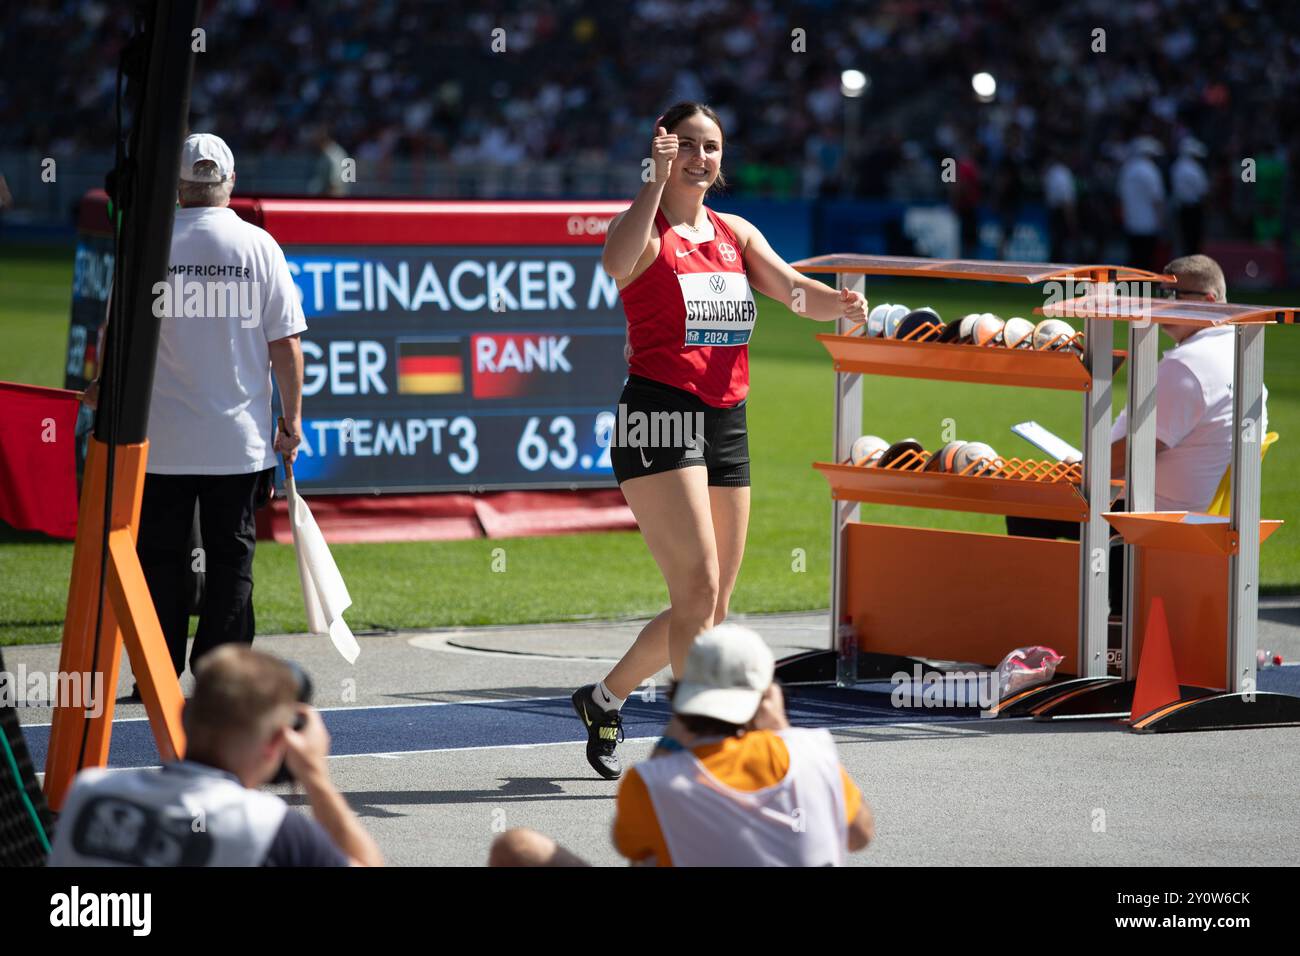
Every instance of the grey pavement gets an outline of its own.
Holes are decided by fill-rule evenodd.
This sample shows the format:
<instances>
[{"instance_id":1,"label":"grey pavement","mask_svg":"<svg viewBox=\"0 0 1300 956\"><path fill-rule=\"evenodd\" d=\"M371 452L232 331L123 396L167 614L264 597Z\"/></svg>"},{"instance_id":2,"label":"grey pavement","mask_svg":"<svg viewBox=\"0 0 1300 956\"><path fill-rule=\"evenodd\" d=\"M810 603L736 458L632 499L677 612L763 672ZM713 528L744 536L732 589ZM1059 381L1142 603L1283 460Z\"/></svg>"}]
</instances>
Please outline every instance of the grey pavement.
<instances>
[{"instance_id":1,"label":"grey pavement","mask_svg":"<svg viewBox=\"0 0 1300 956\"><path fill-rule=\"evenodd\" d=\"M1223 865L1296 864L1300 853L1300 728L1138 736L1111 722L1034 723L1026 720L973 720L951 723L845 727L834 732L844 764L875 810L879 838L851 861L858 865ZM608 839L617 784L596 779L585 763L583 733L575 718L573 741L566 743L335 757L330 764L334 779L394 865L480 865L495 834L506 826L529 826L547 833L595 864L619 864ZM362 654L354 667L343 661L324 637L259 636L257 647L300 661L314 677L317 705L332 708L563 696L603 676L644 622L625 621L361 635ZM827 645L826 613L748 617L779 655ZM1261 645L1291 660L1300 659L1300 599L1267 599L1261 603ZM57 644L5 648L7 667L51 670L58 664ZM621 749L626 764L647 756L652 739L629 740ZM143 717L140 705L120 704L118 718ZM412 711L414 720L437 720L440 707ZM293 805L306 810L301 794L279 789ZM131 681L124 665L118 693L129 692Z\"/></svg>"}]
</instances>

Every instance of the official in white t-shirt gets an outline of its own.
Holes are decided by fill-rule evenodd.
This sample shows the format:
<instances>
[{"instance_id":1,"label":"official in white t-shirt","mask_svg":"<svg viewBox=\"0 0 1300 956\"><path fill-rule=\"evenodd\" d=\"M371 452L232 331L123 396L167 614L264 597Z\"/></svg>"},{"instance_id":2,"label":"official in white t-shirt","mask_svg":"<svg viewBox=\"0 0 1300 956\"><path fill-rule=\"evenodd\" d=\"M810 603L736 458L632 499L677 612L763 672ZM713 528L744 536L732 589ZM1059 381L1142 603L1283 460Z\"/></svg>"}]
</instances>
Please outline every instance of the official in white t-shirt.
<instances>
[{"instance_id":1,"label":"official in white t-shirt","mask_svg":"<svg viewBox=\"0 0 1300 956\"><path fill-rule=\"evenodd\" d=\"M1177 211L1183 254L1197 253L1201 245L1202 239L1205 198L1209 191L1209 180L1199 160L1206 156L1206 147L1193 137L1185 137L1180 144L1180 155L1171 168L1170 174L1172 199Z\"/></svg>"},{"instance_id":2,"label":"official in white t-shirt","mask_svg":"<svg viewBox=\"0 0 1300 956\"><path fill-rule=\"evenodd\" d=\"M1165 186L1160 170L1153 160L1163 154L1163 149L1159 142L1150 136L1140 136L1130 144L1128 157L1121 167L1118 175L1117 190L1121 211L1122 225L1128 241L1128 265L1137 268L1153 270L1157 242L1163 233L1165 206Z\"/></svg>"},{"instance_id":3,"label":"official in white t-shirt","mask_svg":"<svg viewBox=\"0 0 1300 956\"><path fill-rule=\"evenodd\" d=\"M1051 262L1073 261L1071 255L1074 235L1077 229L1077 193L1075 177L1068 164L1065 148L1053 146L1050 153L1051 159L1043 175L1043 185L1044 201L1048 210L1048 228Z\"/></svg>"},{"instance_id":4,"label":"official in white t-shirt","mask_svg":"<svg viewBox=\"0 0 1300 956\"><path fill-rule=\"evenodd\" d=\"M271 497L277 451L294 458L300 441L303 362L299 337L307 325L283 252L267 232L241 219L228 205L235 181L233 156L223 140L211 134L194 134L184 143L166 289L156 287L154 307L161 324L148 427L149 450L137 549L178 676L184 669L189 614L186 575L192 569L206 572L205 595L190 661L191 667L210 649L225 642L252 643L255 625L252 599L255 511ZM288 434L277 434L272 412L272 375L278 384ZM197 500L202 542L198 555L187 546Z\"/></svg>"},{"instance_id":5,"label":"official in white t-shirt","mask_svg":"<svg viewBox=\"0 0 1300 956\"><path fill-rule=\"evenodd\" d=\"M1202 328L1195 326L1161 325L1177 345L1164 353L1157 367L1155 508L1160 511L1206 511L1231 460L1233 435L1234 330L1230 327ZM1163 270L1180 280L1171 290L1179 300L1219 302L1226 301L1226 280L1217 262L1201 254L1174 259ZM1127 409L1116 419L1112 431L1112 476L1125 477ZM1260 434L1267 432L1267 389Z\"/></svg>"}]
</instances>

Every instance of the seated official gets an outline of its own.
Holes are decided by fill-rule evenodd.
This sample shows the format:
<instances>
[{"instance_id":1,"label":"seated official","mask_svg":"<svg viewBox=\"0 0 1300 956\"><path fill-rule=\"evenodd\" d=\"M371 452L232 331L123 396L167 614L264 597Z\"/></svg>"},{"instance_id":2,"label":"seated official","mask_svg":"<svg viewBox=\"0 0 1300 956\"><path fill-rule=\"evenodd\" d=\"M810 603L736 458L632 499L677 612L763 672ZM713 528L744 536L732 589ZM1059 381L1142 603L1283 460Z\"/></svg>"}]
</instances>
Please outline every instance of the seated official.
<instances>
[{"instance_id":1,"label":"seated official","mask_svg":"<svg viewBox=\"0 0 1300 956\"><path fill-rule=\"evenodd\" d=\"M1177 345L1164 353L1157 367L1155 510L1206 512L1231 461L1233 438L1233 387L1235 371L1235 329L1231 326L1209 327L1161 325ZM1190 255L1173 260L1164 269L1178 278L1178 283L1166 290L1174 298L1187 301L1226 302L1226 280L1218 263L1204 255ZM1111 473L1114 478L1125 478L1127 413L1125 408L1114 423L1111 434ZM1267 431L1267 392L1265 388L1263 415L1257 431L1260 442Z\"/></svg>"},{"instance_id":2,"label":"seated official","mask_svg":"<svg viewBox=\"0 0 1300 956\"><path fill-rule=\"evenodd\" d=\"M77 776L60 815L50 860L51 866L382 866L379 850L330 780L327 764L329 737L318 711L298 701L298 678L284 662L241 645L225 644L207 653L198 666L194 696L186 702L183 721L188 740L186 759L154 769L117 770L87 769ZM273 779L283 762L308 795L314 819L290 810L282 798L256 789Z\"/></svg>"},{"instance_id":3,"label":"seated official","mask_svg":"<svg viewBox=\"0 0 1300 956\"><path fill-rule=\"evenodd\" d=\"M1156 409L1155 510L1206 512L1231 461L1233 436L1233 385L1235 370L1234 327L1209 328L1172 324L1160 325L1175 342L1175 347L1165 352L1157 366ZM1163 271L1178 278L1178 284L1165 289L1167 294L1182 301L1226 302L1226 281L1219 264L1205 255L1191 255L1172 260ZM1011 517L1007 519L1008 533L1022 536L1078 539L1078 523ZM1113 424L1111 434L1111 477L1124 479L1127 453L1127 409L1123 410ZM1265 409L1258 430L1261 439L1267 431L1267 393L1264 389Z\"/></svg>"},{"instance_id":4,"label":"seated official","mask_svg":"<svg viewBox=\"0 0 1300 956\"><path fill-rule=\"evenodd\" d=\"M612 834L616 850L634 864L665 866L816 866L844 864L848 852L864 849L875 835L871 810L841 765L828 731L792 728L786 718L782 692L773 680L774 662L766 643L753 631L725 623L697 638L689 653L682 678L672 691L673 716L649 760L629 770L620 785ZM521 829L509 831L493 843L490 865L582 866L584 862L539 833Z\"/></svg>"}]
</instances>

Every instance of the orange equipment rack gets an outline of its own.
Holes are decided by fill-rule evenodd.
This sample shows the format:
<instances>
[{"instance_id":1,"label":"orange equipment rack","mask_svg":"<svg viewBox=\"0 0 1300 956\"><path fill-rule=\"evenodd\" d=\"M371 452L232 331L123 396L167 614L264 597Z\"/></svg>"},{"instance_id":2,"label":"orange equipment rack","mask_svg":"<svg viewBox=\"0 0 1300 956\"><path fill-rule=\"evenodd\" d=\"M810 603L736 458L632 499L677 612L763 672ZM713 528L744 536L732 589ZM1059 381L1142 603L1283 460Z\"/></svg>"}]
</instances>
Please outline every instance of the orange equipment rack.
<instances>
[{"instance_id":1,"label":"orange equipment rack","mask_svg":"<svg viewBox=\"0 0 1300 956\"><path fill-rule=\"evenodd\" d=\"M1151 596L1165 595L1172 629L1200 620L1194 641L1215 624L1204 602L1184 600L1190 587L1202 593L1207 579L1223 583L1216 643L1187 674L1205 680L1209 660L1227 660L1229 605L1227 552L1201 553L1194 585L1173 586L1189 567L1187 551L1139 547L1126 563L1128 592L1119 675L1108 675L1108 560L1111 523L1121 530L1151 517L1154 493L1154 404L1156 321L1186 321L1188 303L1152 303L1149 283L1174 283L1175 278L1118 266L996 262L836 254L794 263L804 273L835 273L838 286L865 292L865 275L880 275L1028 284L1050 283L1042 315L1084 319L1083 353L986 348L926 341L926 332L911 342L855 335L856 327L841 319L835 333L817 335L833 360L836 373L833 461L813 464L830 484L833 504L830 648L783 660L779 673L787 683L851 685L858 680L952 662L991 667L1030 636L1064 653L1060 680L1003 702L997 712L1005 716L1046 713L1053 701L1068 701L1071 717L1091 699L1110 715L1115 694L1130 693L1141 644L1131 638L1143 628ZM1046 462L996 461L982 475L927 472L905 457L884 468L846 465L852 443L862 430L862 375L866 374L1077 391L1083 396L1084 464L1072 470ZM862 523L857 516L862 502L1079 521L1082 526L1078 543ZM1131 320L1129 344L1129 502L1135 514L1112 514L1108 508L1122 482L1109 480L1113 325L1115 319ZM979 574L944 575L936 588L934 568L1011 567L1017 570L1017 598L1009 602ZM1260 309L1210 305L1200 316L1202 323L1264 321ZM1258 445L1253 464L1234 458L1234 516L1238 491L1253 486L1258 534ZM1238 599L1232 620L1250 617L1249 658L1253 678L1255 608ZM1075 299L1059 294L1075 282L1089 282L1089 294ZM1198 541L1216 540L1203 523L1183 533ZM1268 321L1294 321L1294 311L1271 309ZM1118 283L1139 285L1141 296L1117 296ZM1214 687L1233 688L1221 666ZM1231 530L1245 548L1237 516ZM1258 578L1258 535L1252 574ZM1169 535L1170 521L1161 520L1161 533ZM1242 561L1242 582L1251 573ZM1221 705L1210 720L1222 720Z\"/></svg>"},{"instance_id":2,"label":"orange equipment rack","mask_svg":"<svg viewBox=\"0 0 1300 956\"><path fill-rule=\"evenodd\" d=\"M1260 546L1282 523L1260 518L1261 443L1263 439L1263 333L1269 324L1295 324L1299 312L1294 308L1149 299L1114 295L1106 288L1078 298L1054 302L1035 311L1046 316L1129 322L1131 340L1138 341L1130 374L1128 460L1130 508L1104 516L1126 542L1128 575L1121 678L1023 705L1039 720L1075 719L1082 716L1127 718L1133 731L1154 732L1300 724L1300 697L1256 690ZM1154 343L1160 323L1209 327L1229 325L1235 328L1234 432L1230 514L1226 516L1154 511ZM1162 605L1175 674L1165 695L1173 697L1151 709L1149 700L1139 713L1133 709L1139 664L1157 600Z\"/></svg>"}]
</instances>

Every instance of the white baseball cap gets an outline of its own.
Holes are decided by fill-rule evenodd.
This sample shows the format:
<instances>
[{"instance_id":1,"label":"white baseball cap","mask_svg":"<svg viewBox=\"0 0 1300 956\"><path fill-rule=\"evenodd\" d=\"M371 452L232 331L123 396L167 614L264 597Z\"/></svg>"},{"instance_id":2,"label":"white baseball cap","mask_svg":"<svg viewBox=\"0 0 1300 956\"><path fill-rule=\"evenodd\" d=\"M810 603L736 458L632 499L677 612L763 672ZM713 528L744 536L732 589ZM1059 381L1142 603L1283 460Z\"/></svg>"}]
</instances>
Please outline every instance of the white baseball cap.
<instances>
[{"instance_id":1,"label":"white baseball cap","mask_svg":"<svg viewBox=\"0 0 1300 956\"><path fill-rule=\"evenodd\" d=\"M706 717L741 726L753 718L764 694L773 682L775 665L771 650L757 633L740 625L723 623L700 635L689 651L684 670L673 697L673 711L678 714Z\"/></svg>"},{"instance_id":2,"label":"white baseball cap","mask_svg":"<svg viewBox=\"0 0 1300 956\"><path fill-rule=\"evenodd\" d=\"M221 182L229 179L234 171L233 154L225 142L218 136L208 133L199 133L188 136L183 145L179 178L184 181L193 182ZM200 172L195 169L196 164L203 161L212 162L216 167L215 171L206 168Z\"/></svg>"}]
</instances>

